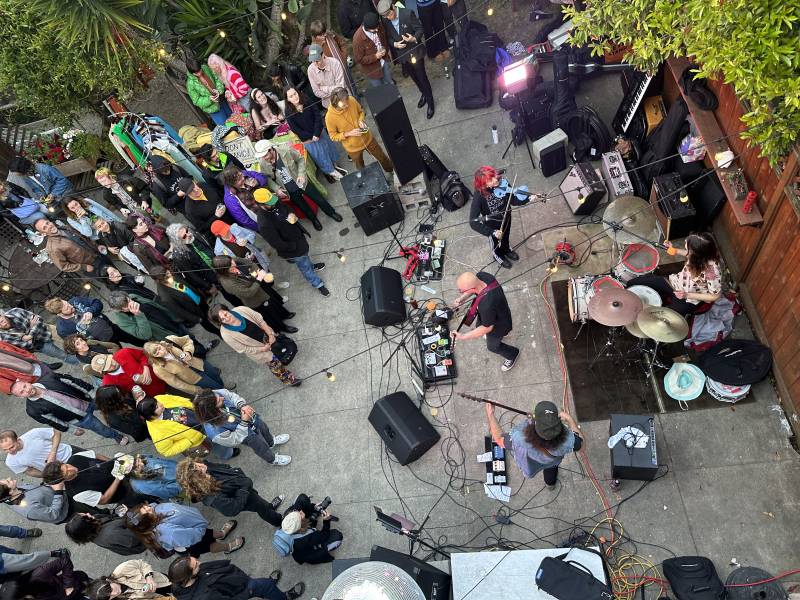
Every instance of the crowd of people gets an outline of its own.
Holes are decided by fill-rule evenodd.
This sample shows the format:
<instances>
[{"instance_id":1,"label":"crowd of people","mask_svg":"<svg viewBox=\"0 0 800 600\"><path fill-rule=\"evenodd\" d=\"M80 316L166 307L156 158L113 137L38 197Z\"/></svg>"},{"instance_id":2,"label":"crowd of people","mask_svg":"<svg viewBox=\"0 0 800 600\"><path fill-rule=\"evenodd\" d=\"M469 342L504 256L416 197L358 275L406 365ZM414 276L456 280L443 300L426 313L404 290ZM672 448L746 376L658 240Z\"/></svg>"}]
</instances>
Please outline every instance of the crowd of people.
<instances>
[{"instance_id":1,"label":"crowd of people","mask_svg":"<svg viewBox=\"0 0 800 600\"><path fill-rule=\"evenodd\" d=\"M22 553L0 545L0 585L4 598L91 599L174 597L201 600L259 597L277 600L299 598L306 587L301 581L282 591L280 569L263 578L252 577L228 560L207 560L209 554L232 554L245 546L246 536L234 534L241 511L253 512L273 529L276 553L304 565L330 562L343 540L325 501L317 505L303 493L282 513L283 493L266 500L234 461L245 446L269 466L288 467L290 434L273 431L209 354L222 342L254 363L254 375L266 369L282 384L298 387L302 382L276 348L294 345L288 336L297 332L284 283L272 275L270 254L295 265L309 285L326 299L331 293L320 275L326 263L312 260L308 221L315 231L342 220L317 176L332 185L349 172L341 165L343 149L355 169L363 168L365 150L391 175L395 167L367 126L359 86L393 82L393 67L413 81L421 93L417 106L431 119L436 107L424 60L446 60L464 0L406 2L341 0L338 13L341 35L318 21L310 23L306 70L285 63L271 66L261 87L251 86L236 66L214 53L203 61L188 55L186 89L190 101L209 118L209 135L187 156L174 153L179 134L157 116L141 117L144 149L125 146L138 168L123 174L99 167L93 175L102 193L95 200L77 192L57 168L19 156L12 159L7 180L0 183L0 205L10 217L39 235L50 261L61 271L91 282L85 294L50 296L39 314L22 307L0 309L0 390L23 407L38 427L0 431L0 447L12 477L0 480L0 502L35 527L0 526L0 537L41 537L46 527L61 526L74 544L91 544L125 558L147 553L174 561L160 574L142 557L124 560L108 575L77 570L68 549ZM245 166L222 143L230 130L250 138L257 160ZM194 504L212 508L226 519L208 519ZM204 344L191 331L198 326L214 337ZM65 432L77 437L92 451L65 441ZM63 363L72 364L80 376L63 372ZM90 290L104 287L103 298Z\"/></svg>"}]
</instances>

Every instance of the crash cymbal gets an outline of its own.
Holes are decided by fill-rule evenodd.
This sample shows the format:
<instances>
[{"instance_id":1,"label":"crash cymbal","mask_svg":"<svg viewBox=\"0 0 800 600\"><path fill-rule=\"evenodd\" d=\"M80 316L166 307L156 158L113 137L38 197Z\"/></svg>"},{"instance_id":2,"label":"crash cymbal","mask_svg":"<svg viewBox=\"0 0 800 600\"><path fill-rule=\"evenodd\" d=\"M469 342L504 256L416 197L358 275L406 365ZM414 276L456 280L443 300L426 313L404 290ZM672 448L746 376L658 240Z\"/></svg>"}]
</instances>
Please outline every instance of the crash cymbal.
<instances>
[{"instance_id":1,"label":"crash cymbal","mask_svg":"<svg viewBox=\"0 0 800 600\"><path fill-rule=\"evenodd\" d=\"M621 196L608 205L603 214L604 226L604 232L611 238L622 244L642 243L642 238L655 240L654 234L656 230L656 221L654 213L648 202L636 196ZM612 222L618 224L619 228L614 228L607 224Z\"/></svg>"},{"instance_id":2,"label":"crash cymbal","mask_svg":"<svg viewBox=\"0 0 800 600\"><path fill-rule=\"evenodd\" d=\"M643 305L642 301L635 294L624 289L606 288L596 293L588 302L588 311L591 318L604 325L615 327L629 324L634 322Z\"/></svg>"},{"instance_id":3,"label":"crash cymbal","mask_svg":"<svg viewBox=\"0 0 800 600\"><path fill-rule=\"evenodd\" d=\"M633 323L627 324L625 326L626 330L635 337L643 339L649 339L649 336L643 333L636 322L635 320Z\"/></svg>"},{"instance_id":4,"label":"crash cymbal","mask_svg":"<svg viewBox=\"0 0 800 600\"><path fill-rule=\"evenodd\" d=\"M647 336L659 342L667 342L665 343L677 342L685 339L689 331L689 326L684 317L677 312L669 308L656 306L645 306L637 316L636 323L639 329Z\"/></svg>"}]
</instances>

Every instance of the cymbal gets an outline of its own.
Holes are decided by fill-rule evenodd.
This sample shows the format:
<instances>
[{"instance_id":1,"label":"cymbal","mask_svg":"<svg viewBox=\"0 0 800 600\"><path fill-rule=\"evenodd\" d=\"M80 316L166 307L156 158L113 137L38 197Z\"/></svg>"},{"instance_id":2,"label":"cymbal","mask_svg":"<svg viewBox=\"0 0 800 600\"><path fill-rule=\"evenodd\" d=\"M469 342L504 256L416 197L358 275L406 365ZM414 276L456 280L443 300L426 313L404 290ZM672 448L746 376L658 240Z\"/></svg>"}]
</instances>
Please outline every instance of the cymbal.
<instances>
[{"instance_id":1,"label":"cymbal","mask_svg":"<svg viewBox=\"0 0 800 600\"><path fill-rule=\"evenodd\" d=\"M636 323L639 329L647 336L659 342L667 342L665 343L677 342L685 339L689 331L689 326L684 317L677 312L669 308L656 306L645 306L637 316Z\"/></svg>"},{"instance_id":2,"label":"cymbal","mask_svg":"<svg viewBox=\"0 0 800 600\"><path fill-rule=\"evenodd\" d=\"M648 339L650 337L643 333L639 327L636 321L625 325L626 330L635 337L643 339Z\"/></svg>"},{"instance_id":3,"label":"cymbal","mask_svg":"<svg viewBox=\"0 0 800 600\"><path fill-rule=\"evenodd\" d=\"M621 229L617 230L604 223L604 232L611 238L622 244L642 243L642 238L653 240L657 237L656 221L655 214L647 201L635 196L621 196L608 205L603 214L603 221L618 223Z\"/></svg>"},{"instance_id":4,"label":"cymbal","mask_svg":"<svg viewBox=\"0 0 800 600\"><path fill-rule=\"evenodd\" d=\"M588 302L588 311L591 318L603 325L614 327L625 325L635 322L637 316L642 309L643 304L640 298L628 290L615 288L606 288L596 293Z\"/></svg>"}]
</instances>

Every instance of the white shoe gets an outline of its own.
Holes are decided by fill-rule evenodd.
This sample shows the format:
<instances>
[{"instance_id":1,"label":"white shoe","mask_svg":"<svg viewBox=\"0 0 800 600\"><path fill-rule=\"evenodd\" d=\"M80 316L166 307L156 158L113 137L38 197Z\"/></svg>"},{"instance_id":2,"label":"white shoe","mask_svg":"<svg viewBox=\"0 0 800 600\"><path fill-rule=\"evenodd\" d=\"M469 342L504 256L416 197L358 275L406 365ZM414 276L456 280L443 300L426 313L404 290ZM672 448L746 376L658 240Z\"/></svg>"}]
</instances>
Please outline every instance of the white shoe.
<instances>
[{"instance_id":1,"label":"white shoe","mask_svg":"<svg viewBox=\"0 0 800 600\"><path fill-rule=\"evenodd\" d=\"M282 445L286 443L290 440L290 435L288 434L281 434L274 436L273 443L273 447L275 446Z\"/></svg>"},{"instance_id":2,"label":"white shoe","mask_svg":"<svg viewBox=\"0 0 800 600\"><path fill-rule=\"evenodd\" d=\"M342 174L337 171L335 171L331 173L326 174L328 175L335 180L338 181L342 179Z\"/></svg>"},{"instance_id":3,"label":"white shoe","mask_svg":"<svg viewBox=\"0 0 800 600\"><path fill-rule=\"evenodd\" d=\"M334 165L335 170L343 176L348 174L348 171L345 169L337 165Z\"/></svg>"},{"instance_id":4,"label":"white shoe","mask_svg":"<svg viewBox=\"0 0 800 600\"><path fill-rule=\"evenodd\" d=\"M279 289L287 289L290 287L290 283L288 281L284 281L279 283L274 287L277 287Z\"/></svg>"},{"instance_id":5,"label":"white shoe","mask_svg":"<svg viewBox=\"0 0 800 600\"><path fill-rule=\"evenodd\" d=\"M283 301L284 305L286 303L288 303L288 296L282 296Z\"/></svg>"},{"instance_id":6,"label":"white shoe","mask_svg":"<svg viewBox=\"0 0 800 600\"><path fill-rule=\"evenodd\" d=\"M278 454L279 455L275 455L275 460L271 464L275 466L285 466L289 464L292 460L290 456L286 455L282 455Z\"/></svg>"}]
</instances>

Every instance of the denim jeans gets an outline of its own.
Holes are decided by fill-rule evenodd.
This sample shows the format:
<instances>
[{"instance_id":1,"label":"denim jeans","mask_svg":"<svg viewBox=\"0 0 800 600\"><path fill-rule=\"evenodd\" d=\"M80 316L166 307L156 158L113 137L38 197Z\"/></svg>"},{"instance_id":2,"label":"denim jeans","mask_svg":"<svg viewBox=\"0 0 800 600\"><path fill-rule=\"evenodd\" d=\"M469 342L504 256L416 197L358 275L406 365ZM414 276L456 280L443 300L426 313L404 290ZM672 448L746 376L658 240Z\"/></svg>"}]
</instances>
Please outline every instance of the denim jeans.
<instances>
[{"instance_id":1,"label":"denim jeans","mask_svg":"<svg viewBox=\"0 0 800 600\"><path fill-rule=\"evenodd\" d=\"M254 429L242 443L251 448L257 456L269 463L275 462L275 454L272 449L274 440L268 427L261 417L257 417L255 424Z\"/></svg>"},{"instance_id":2,"label":"denim jeans","mask_svg":"<svg viewBox=\"0 0 800 600\"><path fill-rule=\"evenodd\" d=\"M27 535L27 529L16 526L8 525L0 525L0 537L19 538L25 538Z\"/></svg>"},{"instance_id":3,"label":"denim jeans","mask_svg":"<svg viewBox=\"0 0 800 600\"><path fill-rule=\"evenodd\" d=\"M94 410L94 404L93 402L89 404L86 412L86 416L75 424L78 427L90 430L103 437L118 441L122 438L122 434L106 425L102 422L93 414Z\"/></svg>"},{"instance_id":4,"label":"denim jeans","mask_svg":"<svg viewBox=\"0 0 800 600\"><path fill-rule=\"evenodd\" d=\"M307 254L302 256L288 259L289 262L296 265L306 280L316 289L323 287L324 283L316 274L314 270L314 264Z\"/></svg>"},{"instance_id":5,"label":"denim jeans","mask_svg":"<svg viewBox=\"0 0 800 600\"><path fill-rule=\"evenodd\" d=\"M248 592L251 598L262 598L268 600L286 600L286 594L278 588L275 580L270 578L250 578L248 585Z\"/></svg>"},{"instance_id":6,"label":"denim jeans","mask_svg":"<svg viewBox=\"0 0 800 600\"><path fill-rule=\"evenodd\" d=\"M75 356L67 354L64 350L56 346L52 341L49 341L44 343L38 351L53 358L57 359L68 364L79 364L78 360Z\"/></svg>"},{"instance_id":7,"label":"denim jeans","mask_svg":"<svg viewBox=\"0 0 800 600\"><path fill-rule=\"evenodd\" d=\"M382 78L375 79L369 78L367 79L370 86L376 87L385 84L391 84L393 81L391 70L391 61L389 60L389 56L387 53L382 69Z\"/></svg>"}]
</instances>

